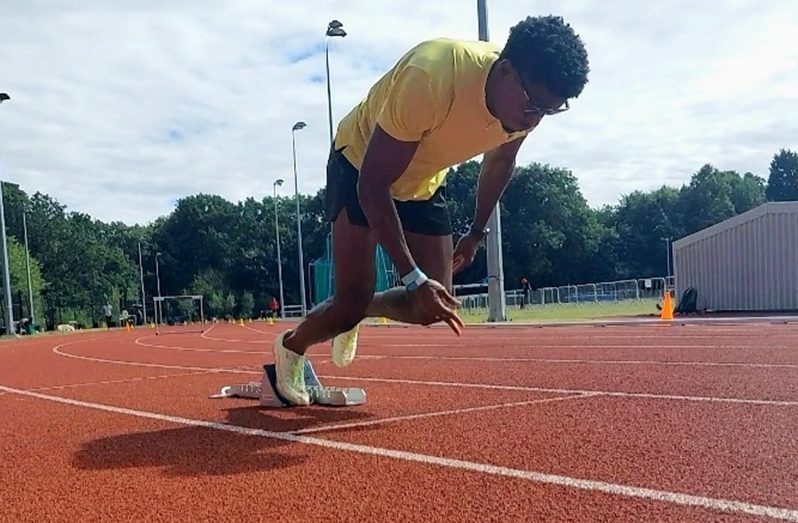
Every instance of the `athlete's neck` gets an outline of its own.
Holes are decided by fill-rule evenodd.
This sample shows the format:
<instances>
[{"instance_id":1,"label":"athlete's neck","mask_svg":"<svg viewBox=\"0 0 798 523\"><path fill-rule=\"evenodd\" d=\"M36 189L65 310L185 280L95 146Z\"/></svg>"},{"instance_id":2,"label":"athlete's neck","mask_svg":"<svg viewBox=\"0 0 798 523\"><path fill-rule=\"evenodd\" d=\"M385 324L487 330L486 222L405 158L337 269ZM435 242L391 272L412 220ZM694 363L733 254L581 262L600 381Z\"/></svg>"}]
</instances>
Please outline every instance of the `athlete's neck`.
<instances>
[{"instance_id":1,"label":"athlete's neck","mask_svg":"<svg viewBox=\"0 0 798 523\"><path fill-rule=\"evenodd\" d=\"M495 85L497 78L495 73L497 73L496 66L498 64L498 60L494 62L489 71L485 86L485 100L486 106L490 114L495 118L500 119L496 108L497 104L495 97L496 90Z\"/></svg>"}]
</instances>

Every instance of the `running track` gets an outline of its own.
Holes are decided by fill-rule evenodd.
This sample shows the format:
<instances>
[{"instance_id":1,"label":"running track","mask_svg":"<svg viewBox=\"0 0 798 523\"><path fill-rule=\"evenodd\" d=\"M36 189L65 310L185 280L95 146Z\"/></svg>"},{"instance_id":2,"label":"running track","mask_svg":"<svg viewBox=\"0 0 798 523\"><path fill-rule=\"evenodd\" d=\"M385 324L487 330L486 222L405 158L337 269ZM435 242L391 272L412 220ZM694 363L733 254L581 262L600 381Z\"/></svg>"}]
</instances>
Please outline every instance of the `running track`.
<instances>
[{"instance_id":1,"label":"running track","mask_svg":"<svg viewBox=\"0 0 798 523\"><path fill-rule=\"evenodd\" d=\"M348 369L338 369L329 362L326 345L310 351L315 367L327 384L365 387L369 403L355 408L263 409L250 400L207 399L223 385L258 380L260 364L270 361L270 342L284 325L270 326L261 322L241 326L223 323L201 333L184 331L155 337L150 329L41 337L0 343L0 521L194 520L437 521L798 521L798 323L780 323L543 327L468 327L460 340L443 328L365 327L362 332L358 360Z\"/></svg>"}]
</instances>

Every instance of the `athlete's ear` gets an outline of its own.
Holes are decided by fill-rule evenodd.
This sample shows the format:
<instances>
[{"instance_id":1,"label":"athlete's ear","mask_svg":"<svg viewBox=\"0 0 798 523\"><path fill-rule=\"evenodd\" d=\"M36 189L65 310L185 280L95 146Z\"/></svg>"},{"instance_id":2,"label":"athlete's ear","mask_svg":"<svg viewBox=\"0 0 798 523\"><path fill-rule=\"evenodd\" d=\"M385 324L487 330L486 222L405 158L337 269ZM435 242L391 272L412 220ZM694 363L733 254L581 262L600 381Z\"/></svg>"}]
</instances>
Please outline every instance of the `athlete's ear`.
<instances>
[{"instance_id":1,"label":"athlete's ear","mask_svg":"<svg viewBox=\"0 0 798 523\"><path fill-rule=\"evenodd\" d=\"M512 64L510 63L508 59L504 58L497 62L497 67L502 76L506 78L513 74Z\"/></svg>"}]
</instances>

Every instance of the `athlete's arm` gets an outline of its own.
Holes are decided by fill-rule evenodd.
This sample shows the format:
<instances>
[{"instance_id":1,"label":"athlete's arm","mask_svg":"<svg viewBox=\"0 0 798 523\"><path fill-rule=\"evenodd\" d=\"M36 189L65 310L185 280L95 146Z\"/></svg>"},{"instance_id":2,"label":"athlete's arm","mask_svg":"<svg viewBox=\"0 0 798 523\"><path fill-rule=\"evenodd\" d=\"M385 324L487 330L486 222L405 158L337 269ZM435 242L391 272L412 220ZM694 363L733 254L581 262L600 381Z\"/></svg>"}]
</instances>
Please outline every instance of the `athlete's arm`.
<instances>
[{"instance_id":1,"label":"athlete's arm","mask_svg":"<svg viewBox=\"0 0 798 523\"><path fill-rule=\"evenodd\" d=\"M513 173L517 154L525 138L523 136L485 153L479 178L475 214L470 233L481 235L486 227L490 216L511 178Z\"/></svg>"},{"instance_id":2,"label":"athlete's arm","mask_svg":"<svg viewBox=\"0 0 798 523\"><path fill-rule=\"evenodd\" d=\"M376 125L370 141L367 147L359 175L358 186L359 200L371 228L376 234L378 240L389 254L401 275L405 275L416 267L406 242L401 224L390 191L391 186L404 172L414 156L419 142L403 142L395 139L385 132L380 126Z\"/></svg>"},{"instance_id":3,"label":"athlete's arm","mask_svg":"<svg viewBox=\"0 0 798 523\"><path fill-rule=\"evenodd\" d=\"M383 130L378 124L367 147L361 168L358 184L359 201L371 228L375 232L378 241L388 253L402 276L406 275L416 268L416 264L407 245L403 230L390 191L391 185L402 175L413 158L419 142L404 142L396 140ZM417 301L423 311L433 320L446 322L456 334L460 335L463 324L455 312L458 303L442 284L432 279L428 279L422 285L412 292L412 299Z\"/></svg>"},{"instance_id":4,"label":"athlete's arm","mask_svg":"<svg viewBox=\"0 0 798 523\"><path fill-rule=\"evenodd\" d=\"M453 273L457 273L472 263L478 247L484 236L485 230L490 216L511 178L514 170L517 153L524 140L525 135L485 153L479 179L476 201L475 215L468 233L460 238L453 254Z\"/></svg>"}]
</instances>

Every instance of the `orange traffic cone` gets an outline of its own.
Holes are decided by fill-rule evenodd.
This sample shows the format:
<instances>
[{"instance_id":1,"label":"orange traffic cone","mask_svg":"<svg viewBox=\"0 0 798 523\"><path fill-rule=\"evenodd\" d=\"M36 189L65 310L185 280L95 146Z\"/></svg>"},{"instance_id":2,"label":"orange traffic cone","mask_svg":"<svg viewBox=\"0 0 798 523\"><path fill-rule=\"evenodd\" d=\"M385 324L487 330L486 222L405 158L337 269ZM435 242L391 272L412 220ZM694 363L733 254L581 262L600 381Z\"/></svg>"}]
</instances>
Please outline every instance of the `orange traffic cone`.
<instances>
[{"instance_id":1,"label":"orange traffic cone","mask_svg":"<svg viewBox=\"0 0 798 523\"><path fill-rule=\"evenodd\" d=\"M666 291L665 294L664 301L661 313L661 320L673 320L674 318L673 311L674 307L670 293L670 291Z\"/></svg>"}]
</instances>

